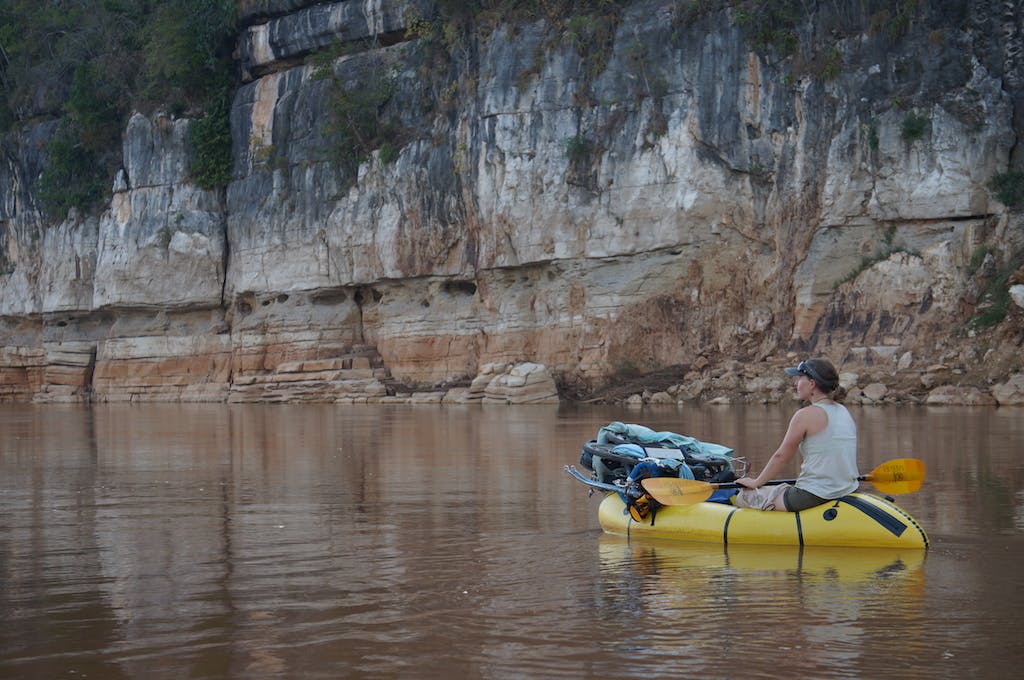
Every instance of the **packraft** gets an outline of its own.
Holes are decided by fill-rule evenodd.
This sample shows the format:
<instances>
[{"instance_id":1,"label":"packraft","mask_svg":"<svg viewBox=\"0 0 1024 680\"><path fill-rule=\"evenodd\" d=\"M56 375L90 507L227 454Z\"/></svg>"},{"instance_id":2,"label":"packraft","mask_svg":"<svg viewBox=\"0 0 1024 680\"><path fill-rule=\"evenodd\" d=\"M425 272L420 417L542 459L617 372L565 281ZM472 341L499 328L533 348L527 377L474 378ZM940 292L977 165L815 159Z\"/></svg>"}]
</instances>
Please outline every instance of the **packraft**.
<instances>
[{"instance_id":1,"label":"packraft","mask_svg":"<svg viewBox=\"0 0 1024 680\"><path fill-rule=\"evenodd\" d=\"M567 472L594 491L608 492L599 507L599 522L607 534L640 535L691 541L747 544L927 548L928 537L918 522L889 498L858 491L799 512L766 511L737 507L730 501L736 490L734 480L746 474L747 462L730 448L670 432L656 432L643 426L612 423L583 445L579 464L593 474L589 477L573 466L564 466ZM857 480L869 482L884 493L913 493L924 479L924 463L915 459L897 459L883 463Z\"/></svg>"}]
</instances>

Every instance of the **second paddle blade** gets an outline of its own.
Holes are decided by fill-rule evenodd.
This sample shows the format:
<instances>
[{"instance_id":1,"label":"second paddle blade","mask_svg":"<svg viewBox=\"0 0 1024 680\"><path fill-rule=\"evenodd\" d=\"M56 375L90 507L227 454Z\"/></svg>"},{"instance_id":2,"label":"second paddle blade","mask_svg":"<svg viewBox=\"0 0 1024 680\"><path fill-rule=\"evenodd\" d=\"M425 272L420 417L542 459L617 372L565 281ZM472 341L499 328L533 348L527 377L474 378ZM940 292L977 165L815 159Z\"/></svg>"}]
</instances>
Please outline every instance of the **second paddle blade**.
<instances>
[{"instance_id":1,"label":"second paddle blade","mask_svg":"<svg viewBox=\"0 0 1024 680\"><path fill-rule=\"evenodd\" d=\"M663 505L690 505L702 502L708 498L715 489L711 484L691 480L667 477L643 479L640 486L657 501Z\"/></svg>"},{"instance_id":2,"label":"second paddle blade","mask_svg":"<svg viewBox=\"0 0 1024 680\"><path fill-rule=\"evenodd\" d=\"M914 493L921 488L925 475L925 465L922 460L910 458L891 460L883 463L873 470L868 479L883 493L898 494Z\"/></svg>"}]
</instances>

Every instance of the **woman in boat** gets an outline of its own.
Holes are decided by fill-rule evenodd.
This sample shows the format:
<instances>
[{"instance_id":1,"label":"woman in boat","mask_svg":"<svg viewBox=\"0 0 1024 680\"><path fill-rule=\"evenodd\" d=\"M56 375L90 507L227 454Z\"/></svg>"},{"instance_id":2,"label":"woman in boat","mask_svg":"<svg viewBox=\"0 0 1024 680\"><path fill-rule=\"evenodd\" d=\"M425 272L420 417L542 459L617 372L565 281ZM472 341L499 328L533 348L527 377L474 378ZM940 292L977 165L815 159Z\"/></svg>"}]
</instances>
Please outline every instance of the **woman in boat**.
<instances>
[{"instance_id":1,"label":"woman in boat","mask_svg":"<svg viewBox=\"0 0 1024 680\"><path fill-rule=\"evenodd\" d=\"M804 510L851 493L859 487L856 455L857 441L856 426L847 409L834 399L839 386L838 373L831 362L821 357L800 362L797 367L784 369L787 374L797 378L795 388L800 399L810 403L794 413L782 442L756 478L746 476L735 481L744 488L733 498L737 506L766 510L793 511ZM802 455L802 465L795 485L782 484L765 486L767 481L780 474L798 450Z\"/></svg>"}]
</instances>

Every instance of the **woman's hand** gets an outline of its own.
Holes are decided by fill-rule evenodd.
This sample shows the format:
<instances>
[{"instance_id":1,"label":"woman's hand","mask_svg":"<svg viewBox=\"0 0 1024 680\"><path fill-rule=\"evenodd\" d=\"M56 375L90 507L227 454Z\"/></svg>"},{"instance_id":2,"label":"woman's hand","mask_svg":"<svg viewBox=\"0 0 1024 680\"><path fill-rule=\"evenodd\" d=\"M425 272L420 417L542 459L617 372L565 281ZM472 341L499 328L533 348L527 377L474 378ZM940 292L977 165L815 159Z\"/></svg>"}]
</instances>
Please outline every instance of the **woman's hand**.
<instances>
[{"instance_id":1,"label":"woman's hand","mask_svg":"<svg viewBox=\"0 0 1024 680\"><path fill-rule=\"evenodd\" d=\"M760 486L755 479L746 476L735 480L735 483L746 488L751 489L756 489Z\"/></svg>"}]
</instances>

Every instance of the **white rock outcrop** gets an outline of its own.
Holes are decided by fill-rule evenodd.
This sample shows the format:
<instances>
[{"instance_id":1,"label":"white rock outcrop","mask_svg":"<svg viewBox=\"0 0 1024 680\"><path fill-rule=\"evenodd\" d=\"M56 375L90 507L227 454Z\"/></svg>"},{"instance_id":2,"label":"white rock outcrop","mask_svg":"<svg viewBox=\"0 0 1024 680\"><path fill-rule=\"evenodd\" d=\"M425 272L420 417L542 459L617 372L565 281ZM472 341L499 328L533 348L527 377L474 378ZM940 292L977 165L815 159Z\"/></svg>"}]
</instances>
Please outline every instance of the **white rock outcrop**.
<instances>
[{"instance_id":1,"label":"white rock outcrop","mask_svg":"<svg viewBox=\"0 0 1024 680\"><path fill-rule=\"evenodd\" d=\"M545 365L527 362L514 365L506 372L501 372L490 379L484 393L482 401L486 404L554 404L559 402L558 392L554 381Z\"/></svg>"}]
</instances>

